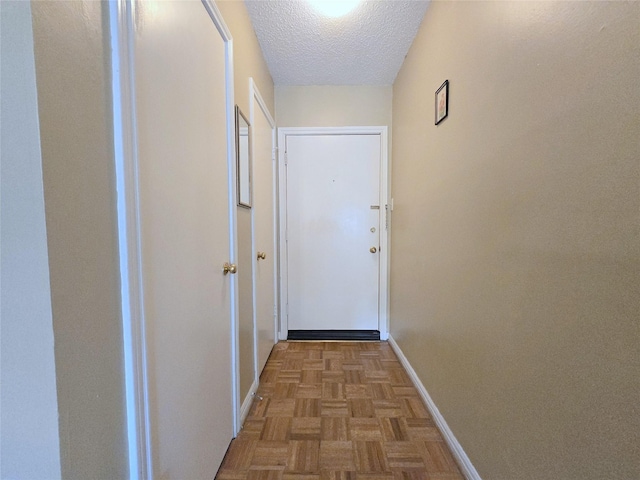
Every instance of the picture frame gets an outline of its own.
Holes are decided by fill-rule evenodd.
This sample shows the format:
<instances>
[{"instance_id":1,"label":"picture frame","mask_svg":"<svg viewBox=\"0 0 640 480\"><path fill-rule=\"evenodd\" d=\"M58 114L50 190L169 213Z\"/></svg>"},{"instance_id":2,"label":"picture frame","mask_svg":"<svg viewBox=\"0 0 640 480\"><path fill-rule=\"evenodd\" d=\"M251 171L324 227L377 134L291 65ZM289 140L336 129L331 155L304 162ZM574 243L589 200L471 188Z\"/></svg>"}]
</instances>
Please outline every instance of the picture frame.
<instances>
[{"instance_id":1,"label":"picture frame","mask_svg":"<svg viewBox=\"0 0 640 480\"><path fill-rule=\"evenodd\" d=\"M436 90L435 95L435 125L437 125L443 121L448 115L449 91L449 80L445 80L443 84Z\"/></svg>"},{"instance_id":2,"label":"picture frame","mask_svg":"<svg viewBox=\"0 0 640 480\"><path fill-rule=\"evenodd\" d=\"M252 208L252 188L251 184L252 180L251 129L247 119L240 109L238 105L235 106L235 129L236 151L237 203L239 207Z\"/></svg>"}]
</instances>

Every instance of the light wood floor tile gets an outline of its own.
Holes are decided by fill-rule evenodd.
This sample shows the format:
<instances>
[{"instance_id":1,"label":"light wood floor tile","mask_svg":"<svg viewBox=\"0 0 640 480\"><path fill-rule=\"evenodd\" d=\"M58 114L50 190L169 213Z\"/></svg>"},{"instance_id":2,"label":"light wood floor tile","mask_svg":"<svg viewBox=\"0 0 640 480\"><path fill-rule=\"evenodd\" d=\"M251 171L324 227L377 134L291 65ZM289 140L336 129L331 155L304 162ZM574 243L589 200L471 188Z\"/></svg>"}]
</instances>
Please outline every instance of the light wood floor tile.
<instances>
[{"instance_id":1,"label":"light wood floor tile","mask_svg":"<svg viewBox=\"0 0 640 480\"><path fill-rule=\"evenodd\" d=\"M424 461L419 448L417 444L409 441L399 441L397 442L386 442L384 445L385 452L389 466L392 470L395 469L416 470L425 471Z\"/></svg>"},{"instance_id":2,"label":"light wood floor tile","mask_svg":"<svg viewBox=\"0 0 640 480\"><path fill-rule=\"evenodd\" d=\"M321 384L322 380L323 370L306 370L306 369L302 371L301 378L301 383L308 384Z\"/></svg>"},{"instance_id":3,"label":"light wood floor tile","mask_svg":"<svg viewBox=\"0 0 640 480\"><path fill-rule=\"evenodd\" d=\"M372 397L377 400L389 400L396 399L397 397L393 389L389 383L379 382L374 382L376 383L371 383Z\"/></svg>"},{"instance_id":4,"label":"light wood floor tile","mask_svg":"<svg viewBox=\"0 0 640 480\"><path fill-rule=\"evenodd\" d=\"M269 406L267 410L267 417L293 417L295 406L295 399L279 399L271 398L270 401Z\"/></svg>"},{"instance_id":5,"label":"light wood floor tile","mask_svg":"<svg viewBox=\"0 0 640 480\"><path fill-rule=\"evenodd\" d=\"M358 471L367 472L384 472L389 470L386 456L382 447L382 442L378 441L354 441L356 466Z\"/></svg>"},{"instance_id":6,"label":"light wood floor tile","mask_svg":"<svg viewBox=\"0 0 640 480\"><path fill-rule=\"evenodd\" d=\"M362 362L363 361L357 360L347 359L342 362L342 364L343 370L347 371L348 370L364 370L364 366Z\"/></svg>"},{"instance_id":7,"label":"light wood floor tile","mask_svg":"<svg viewBox=\"0 0 640 480\"><path fill-rule=\"evenodd\" d=\"M221 469L227 471L240 471L240 472L248 470L251 464L258 441L251 439L247 439L239 437L232 441L232 443L223 462Z\"/></svg>"},{"instance_id":8,"label":"light wood floor tile","mask_svg":"<svg viewBox=\"0 0 640 480\"><path fill-rule=\"evenodd\" d=\"M414 441L444 441L444 440L440 432L431 418L406 418L405 421L410 439Z\"/></svg>"},{"instance_id":9,"label":"light wood floor tile","mask_svg":"<svg viewBox=\"0 0 640 480\"><path fill-rule=\"evenodd\" d=\"M243 434L243 439L259 439L262 433L266 420L266 418L250 417L245 422L242 428Z\"/></svg>"},{"instance_id":10,"label":"light wood floor tile","mask_svg":"<svg viewBox=\"0 0 640 480\"><path fill-rule=\"evenodd\" d=\"M347 399L360 398L373 398L372 386L367 384L345 384L345 394Z\"/></svg>"},{"instance_id":11,"label":"light wood floor tile","mask_svg":"<svg viewBox=\"0 0 640 480\"><path fill-rule=\"evenodd\" d=\"M322 471L320 475L320 480L357 480L356 474L357 475L355 471Z\"/></svg>"},{"instance_id":12,"label":"light wood floor tile","mask_svg":"<svg viewBox=\"0 0 640 480\"><path fill-rule=\"evenodd\" d=\"M285 441L258 441L251 462L251 468L258 467L253 469L266 469L267 466L278 467L286 467L289 454L289 442Z\"/></svg>"},{"instance_id":13,"label":"light wood floor tile","mask_svg":"<svg viewBox=\"0 0 640 480\"><path fill-rule=\"evenodd\" d=\"M279 373L277 377L277 382L286 382L301 383L301 370L286 370L282 369Z\"/></svg>"},{"instance_id":14,"label":"light wood floor tile","mask_svg":"<svg viewBox=\"0 0 640 480\"><path fill-rule=\"evenodd\" d=\"M339 382L327 381L322 383L322 399L329 399L342 400L346 398L345 390L345 386L344 382Z\"/></svg>"},{"instance_id":15,"label":"light wood floor tile","mask_svg":"<svg viewBox=\"0 0 640 480\"><path fill-rule=\"evenodd\" d=\"M353 417L360 417L371 418L375 417L375 411L372 400L367 398L354 398L347 401L352 418Z\"/></svg>"},{"instance_id":16,"label":"light wood floor tile","mask_svg":"<svg viewBox=\"0 0 640 480\"><path fill-rule=\"evenodd\" d=\"M343 384L345 383L345 371L341 370L323 370L322 373L322 382L335 382Z\"/></svg>"},{"instance_id":17,"label":"light wood floor tile","mask_svg":"<svg viewBox=\"0 0 640 480\"><path fill-rule=\"evenodd\" d=\"M417 391L414 387L400 386L391 387L393 392L396 397L415 397L419 396Z\"/></svg>"},{"instance_id":18,"label":"light wood floor tile","mask_svg":"<svg viewBox=\"0 0 640 480\"><path fill-rule=\"evenodd\" d=\"M273 417L267 417L260 436L260 440L271 441L288 441L290 438L291 426L292 418L288 417L279 417L275 416Z\"/></svg>"},{"instance_id":19,"label":"light wood floor tile","mask_svg":"<svg viewBox=\"0 0 640 480\"><path fill-rule=\"evenodd\" d=\"M376 416L381 417L392 417L399 418L404 416L404 413L401 402L397 400L372 400Z\"/></svg>"},{"instance_id":20,"label":"light wood floor tile","mask_svg":"<svg viewBox=\"0 0 640 480\"><path fill-rule=\"evenodd\" d=\"M301 441L293 440L290 445L290 454L287 464L286 471L290 472L307 473L313 473L319 471L320 440L309 440Z\"/></svg>"},{"instance_id":21,"label":"light wood floor tile","mask_svg":"<svg viewBox=\"0 0 640 480\"><path fill-rule=\"evenodd\" d=\"M320 383L310 384L302 383L297 385L296 398L321 398L323 385ZM304 377L304 370L303 375Z\"/></svg>"},{"instance_id":22,"label":"light wood floor tile","mask_svg":"<svg viewBox=\"0 0 640 480\"><path fill-rule=\"evenodd\" d=\"M344 417L323 417L321 425L321 436L322 440L337 441L345 441L350 440L349 433L348 418Z\"/></svg>"},{"instance_id":23,"label":"light wood floor tile","mask_svg":"<svg viewBox=\"0 0 640 480\"><path fill-rule=\"evenodd\" d=\"M356 384L358 385L366 383L364 370L345 370L344 372L345 376L344 380L346 384Z\"/></svg>"},{"instance_id":24,"label":"light wood floor tile","mask_svg":"<svg viewBox=\"0 0 640 480\"><path fill-rule=\"evenodd\" d=\"M394 470L394 480L431 480L434 478L429 474L428 474L423 470Z\"/></svg>"},{"instance_id":25,"label":"light wood floor tile","mask_svg":"<svg viewBox=\"0 0 640 480\"><path fill-rule=\"evenodd\" d=\"M322 419L317 416L315 417L301 417L292 419L291 431L290 440L321 440L321 423Z\"/></svg>"},{"instance_id":26,"label":"light wood floor tile","mask_svg":"<svg viewBox=\"0 0 640 480\"><path fill-rule=\"evenodd\" d=\"M350 416L347 400L326 400L322 399L321 402L321 415L331 417L346 417Z\"/></svg>"},{"instance_id":27,"label":"light wood floor tile","mask_svg":"<svg viewBox=\"0 0 640 480\"><path fill-rule=\"evenodd\" d=\"M321 359L307 359L303 361L303 363L302 370L324 370L325 368L325 361Z\"/></svg>"},{"instance_id":28,"label":"light wood floor tile","mask_svg":"<svg viewBox=\"0 0 640 480\"><path fill-rule=\"evenodd\" d=\"M293 473L289 473L285 472L283 475L282 479L285 480L321 480L321 478L320 474L309 474Z\"/></svg>"},{"instance_id":29,"label":"light wood floor tile","mask_svg":"<svg viewBox=\"0 0 640 480\"><path fill-rule=\"evenodd\" d=\"M406 417L411 418L430 418L430 414L428 412L426 408L420 399L416 397L405 397L400 399L400 401L404 410Z\"/></svg>"},{"instance_id":30,"label":"light wood floor tile","mask_svg":"<svg viewBox=\"0 0 640 480\"><path fill-rule=\"evenodd\" d=\"M395 480L394 474L390 473L365 473L357 472L356 476L356 480Z\"/></svg>"},{"instance_id":31,"label":"light wood floor tile","mask_svg":"<svg viewBox=\"0 0 640 480\"><path fill-rule=\"evenodd\" d=\"M283 476L283 471L278 469L279 470L250 470L247 475L246 480L281 480Z\"/></svg>"},{"instance_id":32,"label":"light wood floor tile","mask_svg":"<svg viewBox=\"0 0 640 480\"><path fill-rule=\"evenodd\" d=\"M256 418L265 417L268 408L270 403L269 397L263 397L263 399L258 401L254 401L254 402L250 410L249 418Z\"/></svg>"},{"instance_id":33,"label":"light wood floor tile","mask_svg":"<svg viewBox=\"0 0 640 480\"><path fill-rule=\"evenodd\" d=\"M247 472L240 471L226 470L220 470L215 478L218 480L246 480Z\"/></svg>"},{"instance_id":34,"label":"light wood floor tile","mask_svg":"<svg viewBox=\"0 0 640 480\"><path fill-rule=\"evenodd\" d=\"M378 419L381 427L383 438L386 442L405 441L411 440L406 422L404 418L392 417L383 417Z\"/></svg>"},{"instance_id":35,"label":"light wood floor tile","mask_svg":"<svg viewBox=\"0 0 640 480\"><path fill-rule=\"evenodd\" d=\"M261 376L256 396L238 438L232 441L216 479L224 480L463 480L462 475L426 407L389 345L383 342L281 342L275 346Z\"/></svg>"},{"instance_id":36,"label":"light wood floor tile","mask_svg":"<svg viewBox=\"0 0 640 480\"><path fill-rule=\"evenodd\" d=\"M364 370L366 381L372 383L377 382L390 383L390 375L388 371L382 370Z\"/></svg>"},{"instance_id":37,"label":"light wood floor tile","mask_svg":"<svg viewBox=\"0 0 640 480\"><path fill-rule=\"evenodd\" d=\"M304 363L304 355L302 355L297 358L286 358L283 363L282 370L295 371L302 370Z\"/></svg>"},{"instance_id":38,"label":"light wood floor tile","mask_svg":"<svg viewBox=\"0 0 640 480\"><path fill-rule=\"evenodd\" d=\"M278 376L280 369L276 368L265 368L261 374L260 377L260 381L266 383L271 383L275 382Z\"/></svg>"},{"instance_id":39,"label":"light wood floor tile","mask_svg":"<svg viewBox=\"0 0 640 480\"><path fill-rule=\"evenodd\" d=\"M298 385L297 383L293 383L287 382L283 383L277 382L274 389L273 388L272 398L277 399L288 399L295 398L296 396Z\"/></svg>"},{"instance_id":40,"label":"light wood floor tile","mask_svg":"<svg viewBox=\"0 0 640 480\"><path fill-rule=\"evenodd\" d=\"M377 418L351 418L349 421L349 432L351 440L366 441L382 441L383 439L379 421Z\"/></svg>"},{"instance_id":41,"label":"light wood floor tile","mask_svg":"<svg viewBox=\"0 0 640 480\"><path fill-rule=\"evenodd\" d=\"M436 441L427 441L421 443L426 447L420 450L426 467L430 472L437 473L458 473L458 468L449 450L444 442Z\"/></svg>"},{"instance_id":42,"label":"light wood floor tile","mask_svg":"<svg viewBox=\"0 0 640 480\"><path fill-rule=\"evenodd\" d=\"M321 400L312 398L300 398L295 400L294 417L320 417L320 410Z\"/></svg>"},{"instance_id":43,"label":"light wood floor tile","mask_svg":"<svg viewBox=\"0 0 640 480\"><path fill-rule=\"evenodd\" d=\"M321 441L320 446L320 470L336 470L351 471L355 470L353 446L351 441Z\"/></svg>"}]
</instances>

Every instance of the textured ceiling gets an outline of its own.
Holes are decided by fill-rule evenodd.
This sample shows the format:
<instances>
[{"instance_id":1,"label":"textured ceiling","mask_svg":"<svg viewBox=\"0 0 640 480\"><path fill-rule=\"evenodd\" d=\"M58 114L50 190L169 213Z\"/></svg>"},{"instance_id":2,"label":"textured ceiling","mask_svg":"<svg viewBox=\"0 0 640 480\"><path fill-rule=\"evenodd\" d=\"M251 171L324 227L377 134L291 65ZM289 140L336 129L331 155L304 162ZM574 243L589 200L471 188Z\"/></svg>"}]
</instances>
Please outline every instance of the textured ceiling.
<instances>
[{"instance_id":1,"label":"textured ceiling","mask_svg":"<svg viewBox=\"0 0 640 480\"><path fill-rule=\"evenodd\" d=\"M275 85L392 85L406 54L413 41L428 5L428 0L365 0L349 14L339 18L329 18L321 15L305 0L245 0L258 39Z\"/></svg>"}]
</instances>

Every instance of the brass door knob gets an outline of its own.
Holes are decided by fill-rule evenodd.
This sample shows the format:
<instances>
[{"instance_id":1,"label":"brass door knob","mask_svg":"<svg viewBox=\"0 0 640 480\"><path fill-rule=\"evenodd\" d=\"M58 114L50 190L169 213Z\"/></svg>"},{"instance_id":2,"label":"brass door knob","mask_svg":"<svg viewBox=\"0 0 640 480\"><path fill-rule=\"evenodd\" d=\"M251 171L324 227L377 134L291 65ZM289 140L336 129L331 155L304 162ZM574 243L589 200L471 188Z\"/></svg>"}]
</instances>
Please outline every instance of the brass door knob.
<instances>
[{"instance_id":1,"label":"brass door knob","mask_svg":"<svg viewBox=\"0 0 640 480\"><path fill-rule=\"evenodd\" d=\"M226 275L230 273L230 274L234 274L237 272L237 268L235 264L233 264L225 263L223 266L223 274Z\"/></svg>"},{"instance_id":2,"label":"brass door knob","mask_svg":"<svg viewBox=\"0 0 640 480\"><path fill-rule=\"evenodd\" d=\"M258 252L257 257L258 260L262 259L262 260L266 259L266 253L264 252Z\"/></svg>"},{"instance_id":3,"label":"brass door knob","mask_svg":"<svg viewBox=\"0 0 640 480\"><path fill-rule=\"evenodd\" d=\"M371 247L370 250L371 253L375 253L377 252L377 248L375 247Z\"/></svg>"}]
</instances>

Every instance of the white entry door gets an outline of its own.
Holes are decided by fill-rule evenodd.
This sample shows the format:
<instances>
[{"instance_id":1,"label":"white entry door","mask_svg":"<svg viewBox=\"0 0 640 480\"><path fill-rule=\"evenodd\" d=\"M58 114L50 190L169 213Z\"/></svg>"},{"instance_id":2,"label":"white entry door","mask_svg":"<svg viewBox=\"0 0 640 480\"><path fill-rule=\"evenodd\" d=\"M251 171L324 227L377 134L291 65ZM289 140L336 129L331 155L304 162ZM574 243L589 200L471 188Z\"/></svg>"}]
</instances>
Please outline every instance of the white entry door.
<instances>
[{"instance_id":1,"label":"white entry door","mask_svg":"<svg viewBox=\"0 0 640 480\"><path fill-rule=\"evenodd\" d=\"M233 435L231 301L233 275L223 275L223 264L230 260L230 210L228 138L229 116L226 105L225 42L204 5L198 1L179 2L137 2L135 14L135 89L138 141L139 215L141 235L141 265L146 333L146 351L149 429L153 472L148 472L148 478L185 479L214 478Z\"/></svg>"},{"instance_id":2,"label":"white entry door","mask_svg":"<svg viewBox=\"0 0 640 480\"><path fill-rule=\"evenodd\" d=\"M380 330L380 276L382 236L386 235L381 190L382 134L333 134L285 135L286 191L286 255L287 303L286 319L289 332L295 330Z\"/></svg>"}]
</instances>

